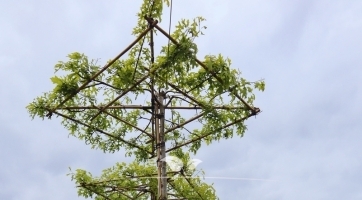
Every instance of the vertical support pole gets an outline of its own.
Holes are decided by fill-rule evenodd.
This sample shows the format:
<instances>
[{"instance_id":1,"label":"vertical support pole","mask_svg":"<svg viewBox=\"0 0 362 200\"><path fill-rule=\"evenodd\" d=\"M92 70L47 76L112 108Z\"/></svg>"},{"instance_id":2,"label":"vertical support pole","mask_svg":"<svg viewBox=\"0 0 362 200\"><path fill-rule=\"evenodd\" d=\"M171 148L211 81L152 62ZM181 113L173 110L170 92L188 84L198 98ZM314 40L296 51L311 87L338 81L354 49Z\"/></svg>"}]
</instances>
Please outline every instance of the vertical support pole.
<instances>
[{"instance_id":1,"label":"vertical support pole","mask_svg":"<svg viewBox=\"0 0 362 200\"><path fill-rule=\"evenodd\" d=\"M163 102L165 98L165 94L163 91L159 93L161 94L157 94L157 100L155 112L156 118L155 128L157 136L157 157L158 179L158 199L161 200L167 200L167 178L166 163L165 156L166 158L165 147L165 137L164 133L165 113L165 108Z\"/></svg>"},{"instance_id":2,"label":"vertical support pole","mask_svg":"<svg viewBox=\"0 0 362 200\"><path fill-rule=\"evenodd\" d=\"M157 200L156 197L157 196L153 193L151 193L151 200Z\"/></svg>"},{"instance_id":3,"label":"vertical support pole","mask_svg":"<svg viewBox=\"0 0 362 200\"><path fill-rule=\"evenodd\" d=\"M157 159L156 163L158 176L157 178L158 182L158 190L157 195L158 199L160 199L161 191L161 179L162 175L161 172L161 168L160 164L161 162L160 145L160 136L159 131L160 133L160 127L159 122L160 120L158 116L159 116L159 104L157 103L159 98L157 93L158 92L154 91L152 99L153 98L157 99L155 100L154 101L154 116L153 116L155 123L155 129L154 127L156 141L156 145Z\"/></svg>"},{"instance_id":4,"label":"vertical support pole","mask_svg":"<svg viewBox=\"0 0 362 200\"><path fill-rule=\"evenodd\" d=\"M160 163L161 165L161 199L163 200L167 200L167 177L166 166L166 162L165 157L166 159L165 146L165 131L164 127L165 121L165 107L163 103L165 98L165 94L162 90L159 95L160 109L160 150L161 158L164 160Z\"/></svg>"},{"instance_id":5,"label":"vertical support pole","mask_svg":"<svg viewBox=\"0 0 362 200\"><path fill-rule=\"evenodd\" d=\"M156 163L158 171L158 193L157 195L159 200L167 200L167 176L165 156L165 139L164 135L165 109L163 102L165 98L165 93L163 92L158 93L154 91L153 75L151 73L151 84L152 98L156 98L157 100L152 99L153 112L152 129L152 133L154 130L154 135L156 139L157 163ZM154 48L153 33L153 29L151 29L150 34L150 43L149 43L151 50L151 63L154 64ZM152 18L145 18L148 22L149 28L154 22Z\"/></svg>"}]
</instances>

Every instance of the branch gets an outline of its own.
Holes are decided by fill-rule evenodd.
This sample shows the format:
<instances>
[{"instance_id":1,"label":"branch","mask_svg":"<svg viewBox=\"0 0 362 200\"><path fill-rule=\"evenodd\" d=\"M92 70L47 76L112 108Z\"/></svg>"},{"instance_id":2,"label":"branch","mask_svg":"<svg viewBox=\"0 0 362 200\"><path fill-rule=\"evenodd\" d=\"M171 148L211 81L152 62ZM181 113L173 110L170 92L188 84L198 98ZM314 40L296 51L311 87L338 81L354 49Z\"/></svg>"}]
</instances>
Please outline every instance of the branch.
<instances>
[{"instance_id":1,"label":"branch","mask_svg":"<svg viewBox=\"0 0 362 200\"><path fill-rule=\"evenodd\" d=\"M179 193L183 193L181 192L180 191L176 189L176 187L173 183L169 182L169 186L170 184L174 191L175 191ZM184 198L180 195L173 194L169 194L177 198L181 197L183 199L172 199L175 200L183 200L187 198Z\"/></svg>"},{"instance_id":2,"label":"branch","mask_svg":"<svg viewBox=\"0 0 362 200\"><path fill-rule=\"evenodd\" d=\"M237 123L241 122L252 116L254 116L258 113L252 112L252 113L245 117L228 124L224 126L218 128L204 135L194 139L188 141L184 143L171 148L167 150L166 149L166 153L181 147L189 144L202 139L216 132L233 125ZM258 110L259 112L261 111L259 110Z\"/></svg>"},{"instance_id":3,"label":"branch","mask_svg":"<svg viewBox=\"0 0 362 200\"><path fill-rule=\"evenodd\" d=\"M203 113L205 112L201 113L198 115L182 123L167 130L165 130L164 134L166 135L168 133L178 128L180 128L185 125L203 116L205 113Z\"/></svg>"},{"instance_id":4,"label":"branch","mask_svg":"<svg viewBox=\"0 0 362 200\"><path fill-rule=\"evenodd\" d=\"M172 96L175 98L180 99L192 105L197 106L195 104L191 102L186 100L183 98L176 96Z\"/></svg>"},{"instance_id":5,"label":"branch","mask_svg":"<svg viewBox=\"0 0 362 200\"><path fill-rule=\"evenodd\" d=\"M106 109L111 105L116 102L116 101L122 97L138 85L147 78L148 78L148 77L150 73L149 73L139 80L129 88L123 91L120 95L110 102L100 109L98 113L92 117L90 121L92 121L98 116Z\"/></svg>"},{"instance_id":6,"label":"branch","mask_svg":"<svg viewBox=\"0 0 362 200\"><path fill-rule=\"evenodd\" d=\"M107 111L102 111L105 113L122 122L134 128L143 133L144 133L150 137L153 138L153 136L149 133L134 125L116 116L111 113L110 113Z\"/></svg>"},{"instance_id":7,"label":"branch","mask_svg":"<svg viewBox=\"0 0 362 200\"><path fill-rule=\"evenodd\" d=\"M96 83L94 84L85 86L83 89L89 88L92 87L103 84L101 83Z\"/></svg>"},{"instance_id":8,"label":"branch","mask_svg":"<svg viewBox=\"0 0 362 200\"><path fill-rule=\"evenodd\" d=\"M164 120L170 123L173 128L174 125L178 126L179 124L176 123L171 121L171 120L166 119ZM191 134L193 133L186 128L184 127L181 128L184 129Z\"/></svg>"},{"instance_id":9,"label":"branch","mask_svg":"<svg viewBox=\"0 0 362 200\"><path fill-rule=\"evenodd\" d=\"M99 182L97 183L83 183L85 182L81 183L76 187L82 187L105 198L109 199L108 197L102 194L98 193L90 188L91 187L102 187L106 189L108 188L112 190L104 190L105 194L106 193L116 192L129 198L130 199L135 199L133 198L125 193L125 192L134 191L139 191L136 198L147 193L148 191L149 193L152 192L145 187L143 187L147 185L139 185L132 187L124 187L108 185L102 185L98 186Z\"/></svg>"},{"instance_id":10,"label":"branch","mask_svg":"<svg viewBox=\"0 0 362 200\"><path fill-rule=\"evenodd\" d=\"M201 194L196 190L194 186L191 182L185 175L181 170L181 174L185 179L188 183L194 190L202 200L203 200L203 198Z\"/></svg>"},{"instance_id":11,"label":"branch","mask_svg":"<svg viewBox=\"0 0 362 200\"><path fill-rule=\"evenodd\" d=\"M100 196L101 196L107 200L110 200L108 197L103 194L99 193L98 192L91 189L84 185L85 186L79 186L82 187Z\"/></svg>"},{"instance_id":12,"label":"branch","mask_svg":"<svg viewBox=\"0 0 362 200\"><path fill-rule=\"evenodd\" d=\"M195 99L179 89L177 86L169 82L161 77L156 73L155 76L165 82L169 85L175 90L188 98L195 102L197 105L201 106L204 104L202 104ZM146 68L143 68L147 71L150 72L150 69Z\"/></svg>"},{"instance_id":13,"label":"branch","mask_svg":"<svg viewBox=\"0 0 362 200\"><path fill-rule=\"evenodd\" d=\"M124 90L122 88L118 88L109 84L102 81L96 80L93 81L100 83L99 84L105 85L112 88L116 90Z\"/></svg>"},{"instance_id":14,"label":"branch","mask_svg":"<svg viewBox=\"0 0 362 200\"><path fill-rule=\"evenodd\" d=\"M192 88L188 91L185 93L188 93L197 88L203 85L209 78L210 77L207 78L199 83L199 84Z\"/></svg>"},{"instance_id":15,"label":"branch","mask_svg":"<svg viewBox=\"0 0 362 200\"><path fill-rule=\"evenodd\" d=\"M56 111L54 111L52 112L62 117L77 123L87 127L95 130L109 137L113 138L117 140L119 140L124 143L130 146L138 149L142 151L146 152L151 155L152 155L152 152L150 152L142 148L137 145L131 143L118 137L116 137L102 130L87 124L80 121L72 118L63 114L60 113Z\"/></svg>"}]
</instances>

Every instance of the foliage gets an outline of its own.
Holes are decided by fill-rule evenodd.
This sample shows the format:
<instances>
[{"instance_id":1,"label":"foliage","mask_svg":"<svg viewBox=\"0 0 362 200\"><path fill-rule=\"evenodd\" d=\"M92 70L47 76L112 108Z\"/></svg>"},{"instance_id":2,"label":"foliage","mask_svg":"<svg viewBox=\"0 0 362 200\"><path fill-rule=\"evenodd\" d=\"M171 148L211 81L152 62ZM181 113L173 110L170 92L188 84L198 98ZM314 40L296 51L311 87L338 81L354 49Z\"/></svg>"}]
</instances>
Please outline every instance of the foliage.
<instances>
[{"instance_id":1,"label":"foliage","mask_svg":"<svg viewBox=\"0 0 362 200\"><path fill-rule=\"evenodd\" d=\"M127 157L134 154L136 161L128 165L122 163L104 171L100 177L95 177L83 170L78 170L71 176L80 187L78 195L100 199L128 199L133 198L148 199L149 195L157 192L157 179L152 178L138 179L125 178L132 177L148 176L157 172L155 167L147 162L149 158L155 157L155 144L152 140L151 127L141 119L150 120L149 110L107 109L100 113L99 109L112 102L112 106L128 105L137 102L137 97L144 97L154 89L158 92L163 90L171 94L181 94L182 98L172 95L167 96L170 106L189 106L200 107L197 114L190 117L197 117L200 127L190 131L183 126L189 119L182 113L171 109L171 117L166 120L165 129L168 151L182 159L187 159L185 151L196 153L204 142L208 144L218 140L231 138L235 135L242 136L246 130L245 119L256 114L253 105L255 98L253 88L264 92L265 86L264 81L250 82L241 77L241 72L231 68L231 60L220 55L206 55L202 62L205 67L200 66L196 58L198 50L194 40L201 35L206 27L201 24L206 20L200 16L192 20L183 19L176 26L175 31L170 35L180 44L171 44L163 46L158 56L153 60L152 47L145 47L143 43L151 43L151 38L148 34L130 50L127 59L117 60L101 74L93 78L102 69L96 60L89 59L86 55L76 52L69 54L66 62L61 61L55 65L55 72L61 71L64 75L52 76L51 80L55 86L53 90L38 97L31 103L27 107L31 117L37 116L43 119L50 116L54 113L62 117L62 123L69 131L71 135L83 140L93 148L97 148L107 152L113 153L125 148ZM212 187L205 184L198 178L194 176L189 183L186 179L174 179L169 188L177 197L181 196L187 199L197 199L202 195L206 199L215 199L216 197ZM167 0L154 0L151 5L148 0L144 0L138 15L138 23L131 34L139 36L148 26L145 15L160 21L164 4L169 5ZM214 109L214 107L238 107L241 109ZM153 101L146 101L145 105L153 105ZM238 95L245 99L245 103L239 100ZM80 86L89 83L79 91ZM72 95L68 101L63 101ZM76 111L75 107L82 108ZM158 32L153 29L154 34ZM64 102L62 106L58 105Z\"/></svg>"},{"instance_id":2,"label":"foliage","mask_svg":"<svg viewBox=\"0 0 362 200\"><path fill-rule=\"evenodd\" d=\"M154 163L147 162L144 165L137 162L133 162L129 164L123 163L118 163L112 168L105 169L100 177L93 177L90 173L80 169L77 169L75 173L70 173L71 178L75 181L80 189L78 191L78 195L88 198L93 198L94 196L96 200L103 200L107 199L112 200L133 199L146 200L150 199L157 194L157 172ZM194 170L189 170L185 168L183 172L184 176L175 176L177 172L172 173L175 174L169 178L168 192L170 197L175 198L198 199L205 199L209 200L218 199L212 186L203 183L198 175L193 176L197 172Z\"/></svg>"}]
</instances>

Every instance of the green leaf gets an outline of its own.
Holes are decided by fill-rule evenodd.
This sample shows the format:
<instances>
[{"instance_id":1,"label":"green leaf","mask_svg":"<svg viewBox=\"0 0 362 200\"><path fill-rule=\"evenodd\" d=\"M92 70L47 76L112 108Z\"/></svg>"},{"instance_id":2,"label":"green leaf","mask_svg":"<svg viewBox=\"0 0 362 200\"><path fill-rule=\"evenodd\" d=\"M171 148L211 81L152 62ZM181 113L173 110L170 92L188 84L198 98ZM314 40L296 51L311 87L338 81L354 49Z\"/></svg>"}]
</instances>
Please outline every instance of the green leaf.
<instances>
[{"instance_id":1,"label":"green leaf","mask_svg":"<svg viewBox=\"0 0 362 200\"><path fill-rule=\"evenodd\" d=\"M60 77L55 76L51 78L50 78L52 82L52 83L57 85L62 84L62 79L58 78Z\"/></svg>"}]
</instances>

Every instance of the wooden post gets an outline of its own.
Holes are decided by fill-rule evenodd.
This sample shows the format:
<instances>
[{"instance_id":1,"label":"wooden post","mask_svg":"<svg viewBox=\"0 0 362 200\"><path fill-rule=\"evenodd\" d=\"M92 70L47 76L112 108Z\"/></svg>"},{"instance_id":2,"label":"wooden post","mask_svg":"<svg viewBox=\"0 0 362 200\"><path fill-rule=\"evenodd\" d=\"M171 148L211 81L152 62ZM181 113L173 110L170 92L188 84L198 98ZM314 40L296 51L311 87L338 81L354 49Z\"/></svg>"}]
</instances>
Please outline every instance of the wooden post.
<instances>
[{"instance_id":1,"label":"wooden post","mask_svg":"<svg viewBox=\"0 0 362 200\"><path fill-rule=\"evenodd\" d=\"M163 103L165 98L165 94L163 91L159 94L157 94L157 98L158 102L156 104L155 114L156 116L156 121L155 126L156 124L157 145L157 157L158 177L159 175L158 182L158 194L159 200L167 200L167 178L166 163L165 156L166 158L165 147L165 125L164 127L165 121L165 106Z\"/></svg>"}]
</instances>

